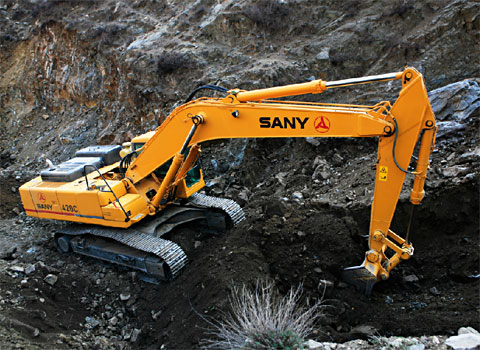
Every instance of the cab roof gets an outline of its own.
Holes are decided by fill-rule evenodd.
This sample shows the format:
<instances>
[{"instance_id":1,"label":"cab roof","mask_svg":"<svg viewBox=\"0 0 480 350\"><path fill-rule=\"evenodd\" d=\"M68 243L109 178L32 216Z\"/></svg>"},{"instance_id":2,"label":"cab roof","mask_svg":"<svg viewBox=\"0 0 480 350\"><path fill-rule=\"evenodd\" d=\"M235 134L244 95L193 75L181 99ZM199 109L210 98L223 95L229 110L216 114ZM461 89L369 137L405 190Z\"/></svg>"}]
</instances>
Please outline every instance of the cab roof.
<instances>
[{"instance_id":1,"label":"cab roof","mask_svg":"<svg viewBox=\"0 0 480 350\"><path fill-rule=\"evenodd\" d=\"M146 143L155 133L155 131L150 131L148 132L143 134L135 137L130 141L133 143Z\"/></svg>"}]
</instances>

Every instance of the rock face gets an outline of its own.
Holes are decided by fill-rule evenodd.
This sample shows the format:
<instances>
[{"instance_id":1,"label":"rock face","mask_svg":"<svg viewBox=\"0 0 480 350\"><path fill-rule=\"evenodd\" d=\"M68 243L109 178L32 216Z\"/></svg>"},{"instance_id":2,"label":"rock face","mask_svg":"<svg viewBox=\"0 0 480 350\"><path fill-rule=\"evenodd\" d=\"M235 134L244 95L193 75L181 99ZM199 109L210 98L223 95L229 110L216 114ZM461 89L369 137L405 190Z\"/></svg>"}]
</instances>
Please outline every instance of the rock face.
<instances>
[{"instance_id":1,"label":"rock face","mask_svg":"<svg viewBox=\"0 0 480 350\"><path fill-rule=\"evenodd\" d=\"M460 81L434 90L429 93L429 97L431 100L433 110L438 121L438 126L437 137L441 138L446 135L457 132L475 124L474 116L479 114L480 106L480 88L477 81L471 80Z\"/></svg>"},{"instance_id":2,"label":"rock face","mask_svg":"<svg viewBox=\"0 0 480 350\"><path fill-rule=\"evenodd\" d=\"M315 4L304 1L230 1L216 2L172 1L165 3L150 1L55 2L23 0L19 3L7 0L2 8L0 96L1 129L0 148L3 162L12 155L19 161L8 159L7 164L15 163L32 168L44 166L44 157L58 162L72 155L75 150L90 144L120 143L147 129L156 127L170 111L173 105L185 98L192 89L202 84L219 82L229 88L254 88L300 82L312 77L331 80L398 70L406 64L413 65L425 73L429 90L478 74L477 36L480 24L478 3L474 1L400 2L353 1L340 4L330 1ZM343 102L378 102L376 88L348 89L340 95L334 92L324 94L328 100ZM458 120L448 120L444 130L459 129Z\"/></svg>"}]
</instances>

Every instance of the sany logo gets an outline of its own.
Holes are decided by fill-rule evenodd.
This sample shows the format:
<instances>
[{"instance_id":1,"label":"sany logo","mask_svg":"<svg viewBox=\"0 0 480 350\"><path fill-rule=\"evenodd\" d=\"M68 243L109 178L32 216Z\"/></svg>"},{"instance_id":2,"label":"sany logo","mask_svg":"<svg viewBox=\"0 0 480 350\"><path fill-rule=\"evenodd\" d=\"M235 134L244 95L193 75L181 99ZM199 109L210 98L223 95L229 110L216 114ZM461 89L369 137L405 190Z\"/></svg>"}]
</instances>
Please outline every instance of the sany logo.
<instances>
[{"instance_id":1,"label":"sany logo","mask_svg":"<svg viewBox=\"0 0 480 350\"><path fill-rule=\"evenodd\" d=\"M329 131L330 129L330 122L328 118L323 116L322 116L315 118L314 124L315 130L320 133L325 133Z\"/></svg>"},{"instance_id":2,"label":"sany logo","mask_svg":"<svg viewBox=\"0 0 480 350\"><path fill-rule=\"evenodd\" d=\"M43 193L40 192L38 195L38 200L41 202L46 202L46 199Z\"/></svg>"}]
</instances>

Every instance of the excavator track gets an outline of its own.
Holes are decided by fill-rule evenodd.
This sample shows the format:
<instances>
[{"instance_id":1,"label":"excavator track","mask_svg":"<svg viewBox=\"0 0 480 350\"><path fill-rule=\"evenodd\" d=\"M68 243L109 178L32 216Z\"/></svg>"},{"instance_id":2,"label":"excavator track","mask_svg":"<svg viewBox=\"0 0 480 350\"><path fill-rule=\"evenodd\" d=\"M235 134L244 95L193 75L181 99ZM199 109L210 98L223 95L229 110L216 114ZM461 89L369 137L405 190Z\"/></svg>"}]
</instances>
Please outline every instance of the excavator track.
<instances>
[{"instance_id":1,"label":"excavator track","mask_svg":"<svg viewBox=\"0 0 480 350\"><path fill-rule=\"evenodd\" d=\"M214 197L203 194L197 192L189 198L189 203L195 206L206 208L214 208L219 209L225 212L230 218L232 221L234 227L245 219L245 214L243 210L238 203L230 199Z\"/></svg>"},{"instance_id":2,"label":"excavator track","mask_svg":"<svg viewBox=\"0 0 480 350\"><path fill-rule=\"evenodd\" d=\"M158 237L154 226L147 230L141 226L132 229L124 229L106 228L93 225L73 224L59 230L55 237L56 247L62 252L68 252L72 250L77 253L135 269L145 273L148 281L167 280L174 280L188 263L187 256L180 246L169 240ZM245 215L241 207L234 200L213 197L197 193L189 198L186 207L209 209L218 209L228 216L234 226L245 219ZM191 221L191 218L165 225L165 221L160 220L161 224L170 227L164 233L183 223Z\"/></svg>"},{"instance_id":3,"label":"excavator track","mask_svg":"<svg viewBox=\"0 0 480 350\"><path fill-rule=\"evenodd\" d=\"M139 270L158 279L165 280L171 280L177 277L180 272L188 263L188 259L185 253L180 246L173 242L162 238L156 237L131 229L124 230L120 229L104 228L91 225L69 225L69 227L59 230L56 237L57 245L61 251L67 252L70 249L65 249L65 244L71 244L71 249L80 254L90 256ZM115 241L134 250L129 250L119 246ZM98 240L99 237L109 239L107 240ZM69 241L63 244L62 239ZM152 260L151 257L158 258Z\"/></svg>"}]
</instances>

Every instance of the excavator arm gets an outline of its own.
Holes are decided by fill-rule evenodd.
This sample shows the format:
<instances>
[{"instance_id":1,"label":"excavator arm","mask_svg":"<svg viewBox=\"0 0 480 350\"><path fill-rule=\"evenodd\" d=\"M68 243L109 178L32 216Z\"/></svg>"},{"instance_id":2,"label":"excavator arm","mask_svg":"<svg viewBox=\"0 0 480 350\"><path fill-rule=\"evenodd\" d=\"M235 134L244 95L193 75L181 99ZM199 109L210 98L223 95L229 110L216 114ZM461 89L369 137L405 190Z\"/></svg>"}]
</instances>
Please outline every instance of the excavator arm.
<instances>
[{"instance_id":1,"label":"excavator arm","mask_svg":"<svg viewBox=\"0 0 480 350\"><path fill-rule=\"evenodd\" d=\"M429 159L434 146L436 131L435 119L421 75L416 71L410 68L405 71L402 76L402 89L398 98L389 112L390 116L395 124L395 134L390 137L379 137L379 142L375 182L374 198L372 204L369 234L369 250L362 265L357 267L349 268L344 271L344 278L352 283L369 295L373 286L377 281L387 279L391 270L401 261L408 259L413 255L413 247L408 239L414 215L415 209L420 203L424 196L424 185L429 164ZM396 207L407 173L413 174L414 180L410 197L412 208L410 220L405 238L401 237L393 232L390 227ZM415 171L408 171L414 152L414 148L419 143L419 147ZM393 256L387 257L387 247L393 251Z\"/></svg>"},{"instance_id":2,"label":"excavator arm","mask_svg":"<svg viewBox=\"0 0 480 350\"><path fill-rule=\"evenodd\" d=\"M408 259L414 253L407 236L402 238L389 229L407 172L415 176L410 200L414 206L419 205L424 195L423 189L436 132L435 118L428 98L422 75L411 67L402 72L331 82L319 80L306 83L251 91L231 90L229 95L222 99L202 98L176 108L147 143L143 151L127 170L126 177L134 186L150 175L162 164L173 158L170 168L150 204L152 213L163 208L168 203L164 200L166 192L185 174L186 168L194 163L190 160L186 166L183 154L190 145L197 152L199 143L209 140L226 138L305 137L378 137L379 141L374 192L369 233L369 249L362 265L345 270L344 277L369 295L376 281L387 279L391 270L402 260ZM319 93L331 88L398 79L402 79L402 88L398 98L392 106L389 102L381 102L373 106L288 102L268 99L310 93ZM419 143L418 159L415 171L408 170L417 143ZM389 251L394 253L387 257Z\"/></svg>"}]
</instances>

